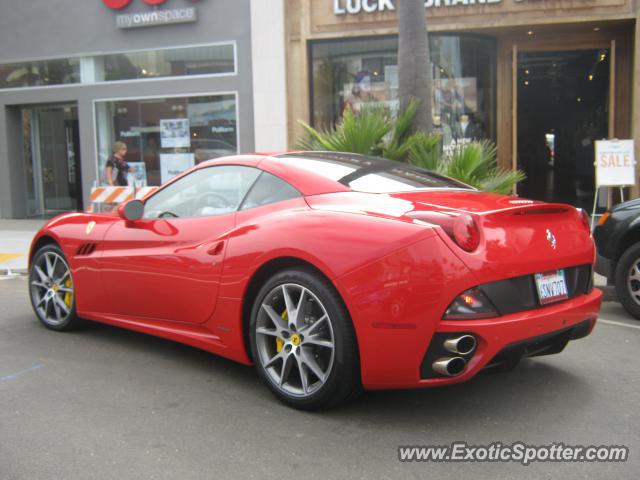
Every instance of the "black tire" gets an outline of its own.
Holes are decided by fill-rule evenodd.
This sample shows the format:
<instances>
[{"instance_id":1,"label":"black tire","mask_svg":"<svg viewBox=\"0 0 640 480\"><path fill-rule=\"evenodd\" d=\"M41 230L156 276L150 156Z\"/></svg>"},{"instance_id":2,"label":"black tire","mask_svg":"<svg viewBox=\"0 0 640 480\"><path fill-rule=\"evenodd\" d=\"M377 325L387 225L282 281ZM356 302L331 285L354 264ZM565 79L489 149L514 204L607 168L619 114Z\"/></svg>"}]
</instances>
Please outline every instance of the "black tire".
<instances>
[{"instance_id":1,"label":"black tire","mask_svg":"<svg viewBox=\"0 0 640 480\"><path fill-rule=\"evenodd\" d=\"M82 324L82 320L77 317L76 310L76 301L75 290L71 272L63 252L56 244L49 244L40 248L35 254L31 263L29 275L29 292L32 307L38 319L46 328L57 331L67 331L79 328ZM52 270L47 269L47 262L51 265Z\"/></svg>"},{"instance_id":2,"label":"black tire","mask_svg":"<svg viewBox=\"0 0 640 480\"><path fill-rule=\"evenodd\" d=\"M258 373L276 397L289 406L303 410L313 410L330 408L354 398L361 390L359 356L356 337L351 319L341 298L331 283L325 278L310 270L296 268L278 272L265 283L257 295L251 312L249 338L252 355ZM287 306L277 308L278 302L283 302L285 288L290 293L292 301L304 315L298 330L292 327L293 322L289 323ZM266 328L281 329L282 335L265 334ZM271 306L277 321L282 320L280 328L266 309ZM315 345L317 339L328 344L333 342L333 347ZM314 369L307 366L307 359L315 365ZM323 375L317 376L313 373L319 368ZM286 367L287 361L292 362L287 371ZM281 363L277 356L284 356ZM279 363L269 365L274 360ZM296 335L300 339L295 343ZM308 379L303 382L303 375Z\"/></svg>"},{"instance_id":3,"label":"black tire","mask_svg":"<svg viewBox=\"0 0 640 480\"><path fill-rule=\"evenodd\" d=\"M618 261L616 266L614 278L616 292L619 300L628 313L637 319L640 319L640 243L636 243L627 248ZM630 278L637 275L638 280Z\"/></svg>"}]
</instances>

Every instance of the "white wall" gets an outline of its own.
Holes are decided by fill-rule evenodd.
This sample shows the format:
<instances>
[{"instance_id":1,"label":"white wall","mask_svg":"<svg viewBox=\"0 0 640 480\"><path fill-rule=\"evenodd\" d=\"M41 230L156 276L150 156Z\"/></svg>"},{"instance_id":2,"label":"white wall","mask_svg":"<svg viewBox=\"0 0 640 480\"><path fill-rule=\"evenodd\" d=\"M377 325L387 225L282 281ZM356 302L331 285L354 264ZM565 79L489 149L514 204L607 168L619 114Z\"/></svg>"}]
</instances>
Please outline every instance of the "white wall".
<instances>
[{"instance_id":1,"label":"white wall","mask_svg":"<svg viewBox=\"0 0 640 480\"><path fill-rule=\"evenodd\" d=\"M251 36L252 58L255 147L257 152L281 151L287 149L287 108L286 85L284 19L284 0L251 0Z\"/></svg>"}]
</instances>

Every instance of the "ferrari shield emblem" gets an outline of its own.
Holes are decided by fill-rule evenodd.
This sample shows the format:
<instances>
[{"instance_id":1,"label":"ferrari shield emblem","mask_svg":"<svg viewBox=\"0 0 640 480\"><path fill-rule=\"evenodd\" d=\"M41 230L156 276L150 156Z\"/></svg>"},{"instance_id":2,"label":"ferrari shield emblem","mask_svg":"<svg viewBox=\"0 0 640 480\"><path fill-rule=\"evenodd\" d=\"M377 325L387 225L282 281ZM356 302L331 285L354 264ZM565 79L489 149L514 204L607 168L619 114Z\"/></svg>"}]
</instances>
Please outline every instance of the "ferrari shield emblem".
<instances>
[{"instance_id":1,"label":"ferrari shield emblem","mask_svg":"<svg viewBox=\"0 0 640 480\"><path fill-rule=\"evenodd\" d=\"M550 229L547 229L546 232L546 236L547 240L552 248L553 249L555 250L556 248L556 238L554 234L552 233Z\"/></svg>"}]
</instances>

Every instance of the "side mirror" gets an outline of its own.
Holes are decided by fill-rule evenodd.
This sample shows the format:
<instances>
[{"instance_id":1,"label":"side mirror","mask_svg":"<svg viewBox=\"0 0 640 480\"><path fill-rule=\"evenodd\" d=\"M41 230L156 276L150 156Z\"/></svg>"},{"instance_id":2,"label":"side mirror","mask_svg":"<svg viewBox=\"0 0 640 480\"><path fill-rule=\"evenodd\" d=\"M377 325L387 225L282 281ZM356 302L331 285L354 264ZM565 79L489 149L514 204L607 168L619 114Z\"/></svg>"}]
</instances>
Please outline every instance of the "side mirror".
<instances>
[{"instance_id":1,"label":"side mirror","mask_svg":"<svg viewBox=\"0 0 640 480\"><path fill-rule=\"evenodd\" d=\"M117 210L119 217L127 221L134 221L139 220L143 217L144 209L144 204L141 200L133 199L123 203L119 205Z\"/></svg>"}]
</instances>

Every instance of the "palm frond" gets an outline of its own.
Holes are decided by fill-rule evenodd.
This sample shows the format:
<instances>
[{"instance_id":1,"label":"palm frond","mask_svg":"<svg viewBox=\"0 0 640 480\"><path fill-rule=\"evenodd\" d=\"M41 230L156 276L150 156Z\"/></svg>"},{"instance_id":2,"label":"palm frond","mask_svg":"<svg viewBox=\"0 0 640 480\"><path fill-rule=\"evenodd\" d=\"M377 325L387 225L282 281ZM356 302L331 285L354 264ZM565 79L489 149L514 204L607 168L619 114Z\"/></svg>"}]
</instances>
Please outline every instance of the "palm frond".
<instances>
[{"instance_id":1,"label":"palm frond","mask_svg":"<svg viewBox=\"0 0 640 480\"><path fill-rule=\"evenodd\" d=\"M340 151L370 155L380 152L383 139L392 129L392 123L388 117L381 108L366 108L357 114L350 110L346 110L342 120L336 127L322 130L317 130L304 122L300 122L307 134L307 138L299 142L298 146L303 150L318 149L330 151Z\"/></svg>"},{"instance_id":2,"label":"palm frond","mask_svg":"<svg viewBox=\"0 0 640 480\"><path fill-rule=\"evenodd\" d=\"M513 186L524 179L525 175L520 170L512 171L497 167L497 147L490 141L473 142L458 146L443 154L440 135L428 135L421 131L411 133L411 125L418 106L418 102L412 102L395 120L388 111L381 107L366 107L355 113L350 110L345 111L342 121L334 128L316 129L300 121L308 137L298 143L298 147L304 150L317 150L340 151L370 155L382 156L392 160L407 161L415 165L456 179L484 191L507 194L511 192Z\"/></svg>"},{"instance_id":3,"label":"palm frond","mask_svg":"<svg viewBox=\"0 0 640 480\"><path fill-rule=\"evenodd\" d=\"M512 192L513 186L526 178L525 174L519 170L514 171L496 168L491 173L488 178L481 181L478 188L484 191L505 194L509 194Z\"/></svg>"},{"instance_id":4,"label":"palm frond","mask_svg":"<svg viewBox=\"0 0 640 480\"><path fill-rule=\"evenodd\" d=\"M416 132L411 136L407 142L408 146L408 158L410 163L425 169L440 172L444 169L443 157L441 147L441 135L428 135L422 132Z\"/></svg>"}]
</instances>

